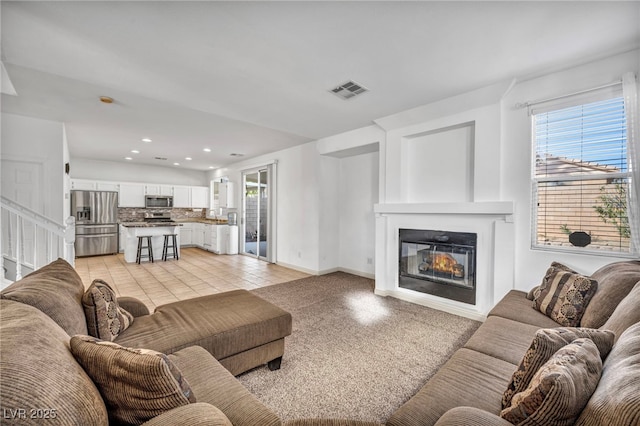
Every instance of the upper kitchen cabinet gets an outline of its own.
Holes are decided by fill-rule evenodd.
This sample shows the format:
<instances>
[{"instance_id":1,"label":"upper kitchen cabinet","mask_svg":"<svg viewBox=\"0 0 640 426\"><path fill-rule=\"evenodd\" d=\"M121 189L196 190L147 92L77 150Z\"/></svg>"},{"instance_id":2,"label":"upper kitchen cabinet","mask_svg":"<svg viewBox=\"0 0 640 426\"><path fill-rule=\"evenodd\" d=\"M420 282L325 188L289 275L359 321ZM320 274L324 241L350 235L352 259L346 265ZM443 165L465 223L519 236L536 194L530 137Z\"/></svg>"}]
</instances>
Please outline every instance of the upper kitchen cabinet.
<instances>
[{"instance_id":1,"label":"upper kitchen cabinet","mask_svg":"<svg viewBox=\"0 0 640 426\"><path fill-rule=\"evenodd\" d=\"M120 184L116 182L101 181L97 181L81 179L71 179L71 188L72 190L109 191L113 191L118 192L119 190Z\"/></svg>"},{"instance_id":2,"label":"upper kitchen cabinet","mask_svg":"<svg viewBox=\"0 0 640 426\"><path fill-rule=\"evenodd\" d=\"M191 208L209 208L209 204L208 187L191 187Z\"/></svg>"},{"instance_id":3,"label":"upper kitchen cabinet","mask_svg":"<svg viewBox=\"0 0 640 426\"><path fill-rule=\"evenodd\" d=\"M233 186L233 182L212 182L212 205L211 207L215 210L219 208L235 208L235 204Z\"/></svg>"},{"instance_id":4,"label":"upper kitchen cabinet","mask_svg":"<svg viewBox=\"0 0 640 426\"><path fill-rule=\"evenodd\" d=\"M173 189L174 203L174 207L179 208L208 208L208 187L184 186L174 186Z\"/></svg>"},{"instance_id":5,"label":"upper kitchen cabinet","mask_svg":"<svg viewBox=\"0 0 640 426\"><path fill-rule=\"evenodd\" d=\"M119 203L119 207L145 207L145 184L124 183L120 183Z\"/></svg>"},{"instance_id":6,"label":"upper kitchen cabinet","mask_svg":"<svg viewBox=\"0 0 640 426\"><path fill-rule=\"evenodd\" d=\"M165 185L161 185L147 184L146 187L146 195L153 195L170 196L174 195L173 192L173 186Z\"/></svg>"}]
</instances>

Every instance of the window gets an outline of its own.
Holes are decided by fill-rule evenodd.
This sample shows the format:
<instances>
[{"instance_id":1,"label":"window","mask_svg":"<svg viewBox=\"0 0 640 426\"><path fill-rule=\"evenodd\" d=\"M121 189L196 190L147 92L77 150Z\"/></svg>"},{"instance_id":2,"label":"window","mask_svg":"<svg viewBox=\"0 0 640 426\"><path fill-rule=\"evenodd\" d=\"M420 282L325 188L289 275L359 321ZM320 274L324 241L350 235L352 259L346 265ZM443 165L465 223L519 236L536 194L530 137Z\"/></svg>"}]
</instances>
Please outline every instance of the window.
<instances>
[{"instance_id":1,"label":"window","mask_svg":"<svg viewBox=\"0 0 640 426\"><path fill-rule=\"evenodd\" d=\"M628 151L624 98L619 95L582 104L532 112L534 149L533 184L533 227L532 244L534 248L541 248L599 253L631 253L631 231L628 212L628 193L631 180L627 159Z\"/></svg>"}]
</instances>

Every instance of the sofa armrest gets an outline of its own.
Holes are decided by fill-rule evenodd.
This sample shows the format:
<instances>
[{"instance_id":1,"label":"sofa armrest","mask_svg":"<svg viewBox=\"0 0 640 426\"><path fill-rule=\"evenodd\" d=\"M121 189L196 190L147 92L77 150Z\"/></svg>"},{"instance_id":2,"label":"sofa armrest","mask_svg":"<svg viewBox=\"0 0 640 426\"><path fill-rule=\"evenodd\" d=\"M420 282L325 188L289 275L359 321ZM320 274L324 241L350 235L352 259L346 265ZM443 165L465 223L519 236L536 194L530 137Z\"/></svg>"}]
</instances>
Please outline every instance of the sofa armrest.
<instances>
[{"instance_id":1,"label":"sofa armrest","mask_svg":"<svg viewBox=\"0 0 640 426\"><path fill-rule=\"evenodd\" d=\"M136 298L124 296L125 297L118 297L117 300L119 306L124 309L130 313L135 317L141 317L139 316L149 315L149 310L147 306L143 302Z\"/></svg>"},{"instance_id":2,"label":"sofa armrest","mask_svg":"<svg viewBox=\"0 0 640 426\"><path fill-rule=\"evenodd\" d=\"M435 423L435 426L514 426L510 422L498 416L477 408L464 406L450 409Z\"/></svg>"},{"instance_id":3,"label":"sofa armrest","mask_svg":"<svg viewBox=\"0 0 640 426\"><path fill-rule=\"evenodd\" d=\"M163 426L178 425L201 426L233 426L226 416L218 409L212 405L205 403L193 403L169 410L144 423L143 426Z\"/></svg>"}]
</instances>

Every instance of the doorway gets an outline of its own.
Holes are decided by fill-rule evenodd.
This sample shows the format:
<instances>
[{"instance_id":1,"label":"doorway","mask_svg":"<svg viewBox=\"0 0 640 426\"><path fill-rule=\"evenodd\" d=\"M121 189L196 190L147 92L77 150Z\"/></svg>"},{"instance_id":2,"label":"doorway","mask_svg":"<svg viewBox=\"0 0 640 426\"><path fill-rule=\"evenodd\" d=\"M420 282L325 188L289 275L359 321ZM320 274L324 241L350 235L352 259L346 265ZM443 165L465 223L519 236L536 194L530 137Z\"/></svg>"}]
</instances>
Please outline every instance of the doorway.
<instances>
[{"instance_id":1,"label":"doorway","mask_svg":"<svg viewBox=\"0 0 640 426\"><path fill-rule=\"evenodd\" d=\"M273 193L272 189L273 169L270 165L261 168L243 172L243 211L242 224L244 237L242 247L242 253L269 262L274 262L274 242L272 236L273 228L272 223Z\"/></svg>"}]
</instances>

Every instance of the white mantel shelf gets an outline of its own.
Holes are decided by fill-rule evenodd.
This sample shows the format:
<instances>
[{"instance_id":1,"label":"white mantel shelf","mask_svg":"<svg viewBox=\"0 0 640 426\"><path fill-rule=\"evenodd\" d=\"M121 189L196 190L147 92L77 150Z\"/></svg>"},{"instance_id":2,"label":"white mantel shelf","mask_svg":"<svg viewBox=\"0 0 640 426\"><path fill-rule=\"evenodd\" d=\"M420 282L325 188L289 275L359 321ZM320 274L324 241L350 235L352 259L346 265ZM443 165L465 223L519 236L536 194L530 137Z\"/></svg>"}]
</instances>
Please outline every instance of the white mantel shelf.
<instances>
[{"instance_id":1,"label":"white mantel shelf","mask_svg":"<svg viewBox=\"0 0 640 426\"><path fill-rule=\"evenodd\" d=\"M449 214L472 215L512 215L514 212L514 203L510 201L491 201L489 202L454 202L432 203L406 203L374 204L374 212L377 214Z\"/></svg>"}]
</instances>

